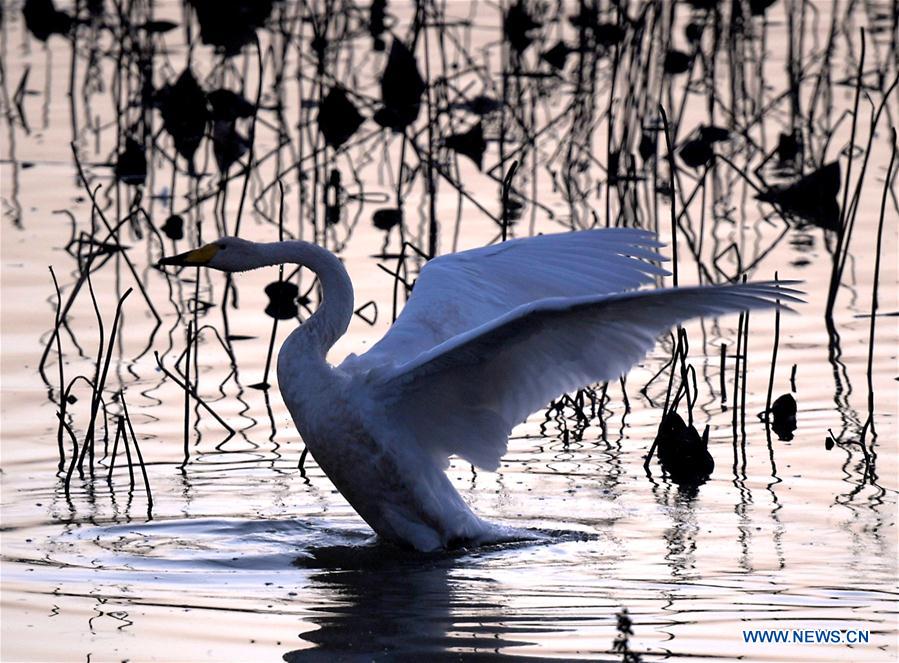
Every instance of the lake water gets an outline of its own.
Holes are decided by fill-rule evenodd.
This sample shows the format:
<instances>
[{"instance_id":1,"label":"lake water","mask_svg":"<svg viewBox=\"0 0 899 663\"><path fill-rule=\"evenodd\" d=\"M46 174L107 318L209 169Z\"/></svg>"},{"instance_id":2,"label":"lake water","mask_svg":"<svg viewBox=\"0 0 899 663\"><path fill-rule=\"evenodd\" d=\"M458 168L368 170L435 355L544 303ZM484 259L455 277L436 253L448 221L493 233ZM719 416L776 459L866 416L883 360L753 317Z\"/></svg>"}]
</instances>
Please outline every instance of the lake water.
<instances>
[{"instance_id":1,"label":"lake water","mask_svg":"<svg viewBox=\"0 0 899 663\"><path fill-rule=\"evenodd\" d=\"M897 203L895 186L888 187L871 377L875 425L858 444L868 411L867 365L878 224L899 105L894 88L869 144L871 115L896 77L895 19L889 2L855 4L775 2L764 16L736 18L691 7L630 3L627 22L602 2L596 19L572 21L575 3L525 8L543 27L522 32L522 19L506 24L521 53L504 41L500 8L477 0L430 3L414 54L423 77L435 83L404 139L374 123L388 50L374 51L369 6L346 2L278 3L258 39L227 59L200 42L197 17L174 2L134 3L42 43L26 29L19 3L5 3L2 28L3 97L2 166L2 660L405 660L507 657L629 660L614 648L622 608L633 622L627 649L649 660L677 657L730 660L895 660L897 656L897 294ZM511 206L520 207L510 237L606 225L641 225L671 240L668 164L656 104L667 109L677 156L678 267L680 284L738 279L802 279L807 302L781 318L772 396L795 395L798 427L791 441L779 440L756 415L765 409L776 334L774 313L753 313L748 321L745 397L734 391L738 316L688 324L688 364L695 373L693 420L700 433L708 423L715 473L699 488L678 487L653 460L649 475L642 467L664 408L673 343L668 337L620 383L597 386L584 420L570 404L536 414L516 429L498 473L479 472L455 458L448 475L476 512L490 520L544 531L542 541L418 556L378 542L310 458L299 468L303 446L278 393L273 367L263 390L268 343L279 344L296 323L267 318L265 286L279 278L275 268L235 276L185 270L171 278L151 266L162 254L188 249L225 231L265 242L283 235L317 241L340 254L355 282L358 313L329 359L362 352L387 329L405 291L395 278L403 239L424 254L480 246L501 239L501 177L516 159ZM188 58L203 91L227 88L259 102L253 154L242 154L223 187L209 137L201 142L192 179L152 104L153 92L183 72ZM849 201L864 167L842 281L830 320L825 314L838 236L754 199L757 187L790 182L824 164L839 160L844 188L851 157ZM73 442L63 430L64 466L59 457L60 374L54 329L57 302L48 265L53 267L68 309L60 336L65 381L95 375L100 338L90 288L104 322L103 357L114 338L95 435L93 477L89 457L65 489ZM337 80L366 120L336 153L319 133L318 104ZM859 629L869 637L859 644L746 643L752 629ZM146 184L116 183L113 166L129 134L148 146ZM728 128L708 171L683 164L682 146L699 135L700 124ZM122 447L107 479L123 398L144 460L152 505L133 448L133 488ZM64 415L80 445L88 430L93 392L82 379L75 382ZM183 372L188 323L201 327L190 360L190 383L233 434L159 369ZM804 163L773 169L778 136L794 127L805 137ZM487 141L482 165L443 146L480 121ZM386 27L410 44L415 6L390 3ZM860 27L866 28L865 82L851 151ZM372 226L372 215L400 200L405 222L386 233ZM685 73L663 73L664 50L694 53ZM173 212L183 217L187 237L174 243L159 230ZM319 298L308 273L286 273L314 309ZM538 57L562 40L573 49L558 69ZM635 157L643 131L658 139L658 162ZM95 256L88 285L82 270L99 241L124 248ZM250 119L218 125L219 136L248 135ZM402 275L411 284L423 260L409 248ZM102 215L95 213L73 157L73 147ZM116 301L130 288L119 326L112 336ZM689 24L704 32L695 48L684 34ZM620 151L619 167L610 184L609 154ZM415 76L405 71L398 87L415 88Z\"/></svg>"}]
</instances>

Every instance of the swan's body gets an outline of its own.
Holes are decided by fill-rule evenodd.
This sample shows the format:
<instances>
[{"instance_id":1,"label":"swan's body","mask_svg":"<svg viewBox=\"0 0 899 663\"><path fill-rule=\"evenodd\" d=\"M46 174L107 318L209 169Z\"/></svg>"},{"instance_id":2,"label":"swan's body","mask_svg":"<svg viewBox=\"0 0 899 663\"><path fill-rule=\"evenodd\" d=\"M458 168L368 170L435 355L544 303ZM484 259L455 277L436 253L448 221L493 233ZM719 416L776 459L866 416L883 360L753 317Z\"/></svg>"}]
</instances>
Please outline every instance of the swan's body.
<instances>
[{"instance_id":1,"label":"swan's body","mask_svg":"<svg viewBox=\"0 0 899 663\"><path fill-rule=\"evenodd\" d=\"M496 470L513 426L563 392L622 375L651 349L658 334L687 319L776 305L777 300L795 300L790 290L768 283L648 290L636 290L665 272L651 262L661 260L653 234L638 230L614 229L541 236L444 256L430 261L420 274L412 297L388 333L363 356L350 355L339 367L328 364L325 354L345 332L353 315L353 289L348 274L337 257L317 245L299 241L258 244L232 237L160 262L175 265L204 265L229 272L293 262L317 273L324 299L315 314L289 335L278 355L279 388L300 434L318 464L353 507L381 537L425 551L498 538L503 530L475 516L443 472L450 455L456 454L484 469Z\"/></svg>"},{"instance_id":2,"label":"swan's body","mask_svg":"<svg viewBox=\"0 0 899 663\"><path fill-rule=\"evenodd\" d=\"M282 396L307 447L318 464L340 492L369 525L382 537L423 550L441 549L461 540L476 541L493 529L474 515L450 483L440 464L423 458L420 450L403 444L403 438L382 432L372 421L378 417L377 406L367 391L364 374L329 365L323 356L318 340L304 332L311 319L291 333L281 349L278 358L278 380Z\"/></svg>"}]
</instances>

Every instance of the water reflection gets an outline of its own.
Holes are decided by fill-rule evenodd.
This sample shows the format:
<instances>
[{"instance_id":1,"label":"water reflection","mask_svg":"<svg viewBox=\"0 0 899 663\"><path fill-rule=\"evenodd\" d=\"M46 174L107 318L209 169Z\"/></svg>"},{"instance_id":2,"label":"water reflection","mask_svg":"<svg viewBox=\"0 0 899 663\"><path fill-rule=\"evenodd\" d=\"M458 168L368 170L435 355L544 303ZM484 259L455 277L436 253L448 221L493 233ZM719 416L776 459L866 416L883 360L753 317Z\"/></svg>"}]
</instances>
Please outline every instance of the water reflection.
<instances>
[{"instance_id":1,"label":"water reflection","mask_svg":"<svg viewBox=\"0 0 899 663\"><path fill-rule=\"evenodd\" d=\"M661 504L668 504L672 523L665 531L666 552L665 557L670 566L673 578L695 578L696 553L700 531L694 505L701 487L693 485L676 486L667 483L664 489L656 491L656 497Z\"/></svg>"},{"instance_id":2,"label":"water reflection","mask_svg":"<svg viewBox=\"0 0 899 663\"><path fill-rule=\"evenodd\" d=\"M283 657L288 661L315 660L333 660L348 657L368 659L423 653L450 644L448 633L452 624L450 607L452 602L449 575L452 565L451 561L419 565L412 561L402 562L395 559L396 550L340 548L316 550L317 560L326 560L337 567L333 570L313 575L311 579L329 598L332 605L316 609L317 616L311 618L320 628L299 635L316 648L289 652ZM347 561L357 564L358 568L340 568Z\"/></svg>"},{"instance_id":3,"label":"water reflection","mask_svg":"<svg viewBox=\"0 0 899 663\"><path fill-rule=\"evenodd\" d=\"M464 569L471 564L464 554L443 554L431 556L401 551L387 544L373 544L366 546L338 546L318 548L311 551L312 559L302 558L294 563L301 567L325 568L311 577L310 591L327 596L327 604L315 608L311 620L319 627L300 634L300 638L314 647L284 653L285 661L382 660L417 660L447 657L452 651L479 659L533 643L524 638L534 630L506 616L501 591L495 582L464 577ZM538 630L543 633L566 630L543 626ZM485 594L494 598L485 600Z\"/></svg>"}]
</instances>

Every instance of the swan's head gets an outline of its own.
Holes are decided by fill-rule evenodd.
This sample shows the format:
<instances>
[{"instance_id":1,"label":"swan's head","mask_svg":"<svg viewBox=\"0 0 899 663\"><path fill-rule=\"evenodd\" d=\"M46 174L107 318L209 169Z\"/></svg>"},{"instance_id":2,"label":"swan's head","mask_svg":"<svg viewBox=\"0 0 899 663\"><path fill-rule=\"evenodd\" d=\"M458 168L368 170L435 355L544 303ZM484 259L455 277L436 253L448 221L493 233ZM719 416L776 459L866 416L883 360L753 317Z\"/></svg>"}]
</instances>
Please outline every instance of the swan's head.
<instances>
[{"instance_id":1,"label":"swan's head","mask_svg":"<svg viewBox=\"0 0 899 663\"><path fill-rule=\"evenodd\" d=\"M190 251L161 259L156 265L161 266L203 266L227 272L236 272L249 270L266 264L260 254L259 247L256 243L236 237L223 237L211 243Z\"/></svg>"}]
</instances>

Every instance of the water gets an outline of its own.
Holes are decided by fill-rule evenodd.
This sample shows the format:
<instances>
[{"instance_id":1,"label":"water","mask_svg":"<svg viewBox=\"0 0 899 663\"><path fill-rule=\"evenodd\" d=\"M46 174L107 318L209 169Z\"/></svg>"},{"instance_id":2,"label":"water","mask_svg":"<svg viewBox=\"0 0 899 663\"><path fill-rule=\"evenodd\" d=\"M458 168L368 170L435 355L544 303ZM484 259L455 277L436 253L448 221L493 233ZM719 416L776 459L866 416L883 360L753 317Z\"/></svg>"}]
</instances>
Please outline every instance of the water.
<instances>
[{"instance_id":1,"label":"water","mask_svg":"<svg viewBox=\"0 0 899 663\"><path fill-rule=\"evenodd\" d=\"M799 125L813 130L807 156L817 164L839 159L846 180L853 88L838 84L855 73L859 26L867 27L866 71L883 71L883 90L895 79L896 50L882 29L889 5L872 3L847 15L815 2L816 22L780 3L749 23L757 39L734 36L737 52L718 51L718 87L704 86L698 63L686 102L687 75L673 76L671 90L623 64L660 54L628 42L613 77L613 56L570 56L561 75L533 77L520 72L550 70L536 58L560 38L577 45L580 34L566 17L577 8L548 8L518 71L510 58L505 87L511 110L484 118L488 143L482 174L468 158L443 155L433 200L438 227L431 228L427 175L414 153L428 144L426 108L413 126L417 149L366 121L341 153L314 151L319 80L308 46L313 28L296 18L310 9L288 3L274 10L294 41L260 29L266 77L240 234L260 241L278 238L278 172L285 184L285 232L338 249L354 279L360 312L330 358L364 350L390 326L395 281L378 266L396 270L400 233L372 228L371 213L394 205L401 152L406 157L403 237L424 252L478 246L498 239L500 214L499 181L513 158L521 160L513 197L524 204L514 235L636 221L670 239L669 206L646 179L607 191L607 108L615 78L615 144L657 120L654 106L663 101L681 144L699 124L713 123L740 130L714 149L736 163L741 175L719 159L698 189L700 170L681 170L680 283L736 275L803 279L808 303L782 319L773 394L795 393L799 426L792 441L770 440L756 414L765 408L774 336L773 314L750 315L745 414L733 428L737 317L687 325L697 390L694 418L699 430L708 422L716 471L696 491L675 486L654 462L649 478L641 465L658 426L666 391L671 342L665 339L622 385L611 383L599 413L580 425L573 409L536 414L516 430L498 473L476 472L456 459L449 475L476 512L491 520L536 530L541 540L433 555L413 555L379 543L309 458L297 469L303 447L277 392L249 388L263 379L272 324L263 287L278 278L274 268L235 277L239 308L223 308L224 276L186 271L172 281L151 267L161 244L140 215L117 231L135 270L118 254L97 259L91 279L109 341L117 298L130 287L106 382L112 445L122 389L149 474L152 506L137 468L133 490L121 448L111 483L100 431L94 479L74 473L68 497L57 464L58 366L54 347L40 376L40 356L52 336L56 301L47 265L53 266L67 301L80 274L70 240L92 228L91 208L68 145L72 142L109 223L142 206L157 229L174 210L186 219L187 240L160 240L168 254L235 228L244 179L236 164L223 201L208 140L195 159L203 176L195 189L181 158L172 196L171 137L159 134L142 197L111 177L118 136L146 121L154 135L161 127L158 111L141 113L136 63L117 59L117 42L82 25L76 44L52 35L47 49L27 34L17 4L6 7L3 29L2 424L2 658L6 660L266 660L494 657L616 659L617 614L625 607L634 623L628 647L648 660L669 657L763 660L895 660L897 653L896 559L897 318L878 316L872 376L876 432L864 438L875 467L867 472L858 438L867 413L866 371L875 239L897 105L893 94L872 141L832 335L824 320L835 235L779 219L746 183L791 119L785 70L791 56L807 68ZM503 97L501 21L493 5L449 2L442 32L431 24L415 54L423 70L426 43L431 72L452 72L451 85L436 87L431 102L456 109L432 125L434 144L473 125L460 94ZM374 52L360 17L346 23L330 8L328 63L368 118L377 107L386 55ZM197 392L237 432L232 436L194 401L189 405L188 462L183 468L184 393L157 368L154 350L171 371L182 353L194 296L213 305L198 312ZM66 380L95 374L98 341L96 318L84 284L61 335ZM197 43L192 64L204 90L225 86L255 99L257 60L253 46L225 64ZM871 641L857 646L744 643L743 629L869 629ZM887 202L879 293L881 314L897 312L895 189ZM182 27L155 38L155 87L180 74L187 54ZM323 227L325 185L332 167L341 170L343 193L338 224ZM86 431L92 391L81 382L66 412L80 441ZM868 136L869 105L862 99L851 180L856 182ZM684 50L683 26L703 16L679 5L670 36ZM668 34L666 13L647 10L646 40ZM408 35L412 9L391 6L396 34ZM153 19L184 23L177 3L154 6ZM837 26L829 68L820 63L832 24ZM811 102L819 71L830 73L820 101ZM230 334L237 372L214 332ZM701 228L704 243L695 261L688 239ZM130 9L135 26L150 17L141 4ZM281 321L274 334L279 342L295 323ZM723 399L719 352L727 344ZM410 250L407 279L413 280L419 264ZM160 319L158 323L136 283L141 282ZM753 102L773 105L758 121ZM303 272L300 293L312 285Z\"/></svg>"}]
</instances>

